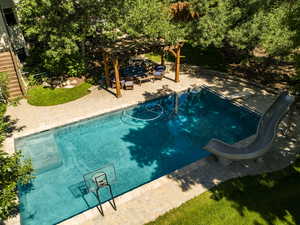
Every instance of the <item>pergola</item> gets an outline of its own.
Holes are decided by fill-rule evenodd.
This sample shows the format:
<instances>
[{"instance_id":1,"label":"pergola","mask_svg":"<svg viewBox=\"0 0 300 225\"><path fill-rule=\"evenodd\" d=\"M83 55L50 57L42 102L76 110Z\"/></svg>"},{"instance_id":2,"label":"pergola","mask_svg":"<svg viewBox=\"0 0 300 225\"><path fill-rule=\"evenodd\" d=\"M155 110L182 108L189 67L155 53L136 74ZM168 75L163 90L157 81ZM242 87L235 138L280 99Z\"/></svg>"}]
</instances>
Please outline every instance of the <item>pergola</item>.
<instances>
[{"instance_id":1,"label":"pergola","mask_svg":"<svg viewBox=\"0 0 300 225\"><path fill-rule=\"evenodd\" d=\"M107 89L110 85L109 68L109 63L112 62L114 73L116 85L116 97L121 97L120 72L119 73L120 65L120 61L125 58L132 56L151 52L155 51L159 51L161 54L161 64L164 65L166 60L164 58L165 52L170 52L176 58L175 65L176 69L175 70L175 82L179 82L180 66L180 55L181 47L183 46L183 42L180 42L174 45L167 44L162 40L150 40L146 38L134 39L124 38L109 44L104 44L98 49L102 51L103 57L104 72Z\"/></svg>"}]
</instances>

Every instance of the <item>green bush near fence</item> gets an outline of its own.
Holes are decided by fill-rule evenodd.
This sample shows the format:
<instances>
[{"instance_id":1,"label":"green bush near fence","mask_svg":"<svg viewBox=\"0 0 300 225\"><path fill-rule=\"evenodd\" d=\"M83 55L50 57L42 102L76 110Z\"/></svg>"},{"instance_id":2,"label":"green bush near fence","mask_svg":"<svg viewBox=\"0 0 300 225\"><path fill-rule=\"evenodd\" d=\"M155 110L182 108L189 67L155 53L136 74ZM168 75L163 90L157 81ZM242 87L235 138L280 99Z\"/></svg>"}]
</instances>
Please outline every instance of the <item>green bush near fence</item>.
<instances>
[{"instance_id":1,"label":"green bush near fence","mask_svg":"<svg viewBox=\"0 0 300 225\"><path fill-rule=\"evenodd\" d=\"M0 72L0 102L2 97L3 98L7 99L8 95L8 87L7 89L8 81L8 77L6 73Z\"/></svg>"}]
</instances>

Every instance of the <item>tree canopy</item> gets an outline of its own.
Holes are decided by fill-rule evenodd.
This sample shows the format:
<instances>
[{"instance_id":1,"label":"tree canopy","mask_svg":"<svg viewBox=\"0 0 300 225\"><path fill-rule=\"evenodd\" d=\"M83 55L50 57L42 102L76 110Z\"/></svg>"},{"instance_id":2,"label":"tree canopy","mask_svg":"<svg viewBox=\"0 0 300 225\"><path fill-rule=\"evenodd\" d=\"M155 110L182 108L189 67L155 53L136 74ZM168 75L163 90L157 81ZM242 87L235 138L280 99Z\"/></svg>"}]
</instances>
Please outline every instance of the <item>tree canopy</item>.
<instances>
[{"instance_id":1,"label":"tree canopy","mask_svg":"<svg viewBox=\"0 0 300 225\"><path fill-rule=\"evenodd\" d=\"M133 38L143 36L150 38L156 38L160 37L170 42L175 42L180 36L175 24L171 23L171 17L168 9L169 1L153 0L105 0L101 1L87 0L65 0L61 1L53 0L21 0L18 4L18 12L21 24L25 37L30 44L32 55L31 59L36 63L38 61L42 68L54 73L67 73L72 75L73 70L77 71L84 70L85 65L84 58L87 54L86 49L89 41L94 39L106 41L113 41L125 35L129 36Z\"/></svg>"},{"instance_id":2,"label":"tree canopy","mask_svg":"<svg viewBox=\"0 0 300 225\"><path fill-rule=\"evenodd\" d=\"M251 51L256 47L260 47L266 50L269 55L281 55L289 52L299 46L299 29L300 24L299 17L299 1L281 1L277 0L273 1L245 0L204 0L200 1L194 0L190 0L194 10L200 15L199 19L189 24L190 30L189 38L195 45L208 46L213 45L219 47L223 46L227 44L236 48Z\"/></svg>"},{"instance_id":3,"label":"tree canopy","mask_svg":"<svg viewBox=\"0 0 300 225\"><path fill-rule=\"evenodd\" d=\"M167 0L63 0L20 0L17 9L26 40L30 43L31 56L29 58L34 64L38 64L40 69L55 74L81 75L85 72L87 61L91 58L89 51L89 41L112 41L124 36L133 38L146 37L151 39L162 38L171 43L184 39L196 46L208 47L213 46L220 48L226 46L240 50L249 55L257 48L264 49L269 56L280 56L289 54L300 45L299 31L300 23L300 2L291 0L269 0L265 1L255 0L189 0L183 1ZM179 14L177 18L173 18L174 10ZM189 13L187 17L182 16L181 13ZM181 22L180 18L189 18Z\"/></svg>"}]
</instances>

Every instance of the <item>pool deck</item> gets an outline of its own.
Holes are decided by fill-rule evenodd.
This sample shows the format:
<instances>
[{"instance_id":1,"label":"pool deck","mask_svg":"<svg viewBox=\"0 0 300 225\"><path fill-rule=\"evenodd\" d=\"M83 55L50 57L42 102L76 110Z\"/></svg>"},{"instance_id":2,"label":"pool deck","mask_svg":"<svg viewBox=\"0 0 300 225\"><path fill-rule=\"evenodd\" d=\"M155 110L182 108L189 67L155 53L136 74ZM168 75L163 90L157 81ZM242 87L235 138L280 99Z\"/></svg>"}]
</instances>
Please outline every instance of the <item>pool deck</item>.
<instances>
[{"instance_id":1,"label":"pool deck","mask_svg":"<svg viewBox=\"0 0 300 225\"><path fill-rule=\"evenodd\" d=\"M249 161L235 162L226 166L216 161L210 156L194 163L133 190L116 198L117 211L113 210L109 203L104 203L104 218L96 207L61 223L65 225L94 225L98 224L111 225L121 224L126 225L141 225L151 221L173 208L202 193L220 182L236 177L277 170L288 165L294 160L296 149L299 149L300 133L300 113L295 111L284 122L294 125L289 137L278 136L271 152L264 156L262 162ZM231 80L229 76L225 78L209 71L204 71L196 74L186 73L181 74L181 83L173 82L174 74L169 72L162 81L158 81L145 83L140 86L136 85L134 90L122 91L122 97L118 99L108 91L94 87L89 95L75 101L61 105L45 107L38 107L30 105L23 99L18 106L8 106L7 114L12 120L16 120L16 130L11 137L7 138L4 144L5 151L13 153L13 138L24 136L108 112L126 107L163 95L184 90L190 87L205 85L226 96L230 96L246 92L252 94L244 100L239 100L240 103L263 113L276 97L263 90L250 86L244 82ZM20 224L19 217L10 220L5 224L12 225Z\"/></svg>"}]
</instances>

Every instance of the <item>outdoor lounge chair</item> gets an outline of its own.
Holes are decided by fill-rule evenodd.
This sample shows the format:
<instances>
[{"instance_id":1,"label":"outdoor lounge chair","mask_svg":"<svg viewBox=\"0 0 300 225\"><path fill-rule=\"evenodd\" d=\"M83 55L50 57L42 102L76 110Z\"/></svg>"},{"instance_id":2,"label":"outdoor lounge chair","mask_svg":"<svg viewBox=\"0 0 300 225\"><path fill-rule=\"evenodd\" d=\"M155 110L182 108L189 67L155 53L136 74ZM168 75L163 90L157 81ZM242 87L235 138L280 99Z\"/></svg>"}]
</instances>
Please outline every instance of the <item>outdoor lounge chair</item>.
<instances>
[{"instance_id":1,"label":"outdoor lounge chair","mask_svg":"<svg viewBox=\"0 0 300 225\"><path fill-rule=\"evenodd\" d=\"M275 137L277 133L277 129L280 122L285 115L288 111L295 99L293 96L289 96L287 92L282 92L279 96L275 101L263 115L260 119L256 134L253 139L253 140L244 145L232 145L228 144L216 139L211 139L204 149L210 152L219 157L231 160L236 160L253 159L258 158L265 154L271 147Z\"/></svg>"}]
</instances>

